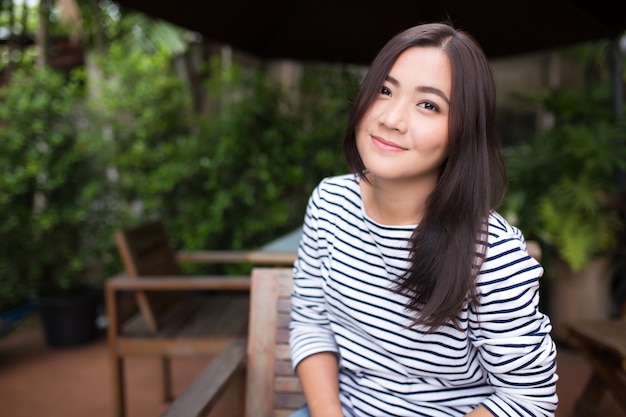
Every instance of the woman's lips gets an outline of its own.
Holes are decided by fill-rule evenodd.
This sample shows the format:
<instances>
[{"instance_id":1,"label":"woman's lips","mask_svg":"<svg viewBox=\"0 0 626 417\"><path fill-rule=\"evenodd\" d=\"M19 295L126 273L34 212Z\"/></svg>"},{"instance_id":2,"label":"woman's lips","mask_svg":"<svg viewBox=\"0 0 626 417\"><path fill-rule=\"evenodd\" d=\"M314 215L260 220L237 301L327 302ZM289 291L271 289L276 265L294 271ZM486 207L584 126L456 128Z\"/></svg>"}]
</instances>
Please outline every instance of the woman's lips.
<instances>
[{"instance_id":1,"label":"woman's lips","mask_svg":"<svg viewBox=\"0 0 626 417\"><path fill-rule=\"evenodd\" d=\"M407 149L400 146L393 142L389 141L377 136L372 135L372 139L375 146L380 149L386 151L395 152L399 152L404 151Z\"/></svg>"}]
</instances>

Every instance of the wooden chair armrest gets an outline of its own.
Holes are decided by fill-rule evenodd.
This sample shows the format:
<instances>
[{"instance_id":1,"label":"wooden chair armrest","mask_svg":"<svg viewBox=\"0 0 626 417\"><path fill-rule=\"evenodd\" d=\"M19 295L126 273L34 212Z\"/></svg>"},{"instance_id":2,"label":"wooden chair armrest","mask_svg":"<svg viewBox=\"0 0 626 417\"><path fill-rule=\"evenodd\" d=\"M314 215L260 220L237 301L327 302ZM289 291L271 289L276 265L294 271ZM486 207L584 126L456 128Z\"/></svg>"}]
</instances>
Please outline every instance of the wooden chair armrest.
<instances>
[{"instance_id":1,"label":"wooden chair armrest","mask_svg":"<svg viewBox=\"0 0 626 417\"><path fill-rule=\"evenodd\" d=\"M198 263L227 263L248 262L251 251L222 251L217 250L213 251L180 251L175 254L179 262Z\"/></svg>"},{"instance_id":2,"label":"wooden chair armrest","mask_svg":"<svg viewBox=\"0 0 626 417\"><path fill-rule=\"evenodd\" d=\"M294 252L277 252L257 250L251 251L185 251L177 252L176 256L179 262L200 263L234 263L241 262L262 265L292 265L298 255Z\"/></svg>"},{"instance_id":3,"label":"wooden chair armrest","mask_svg":"<svg viewBox=\"0 0 626 417\"><path fill-rule=\"evenodd\" d=\"M255 251L250 253L249 259L251 263L258 265L263 265L279 267L289 266L290 268L294 263L297 257L297 252L282 252L260 251Z\"/></svg>"},{"instance_id":4,"label":"wooden chair armrest","mask_svg":"<svg viewBox=\"0 0 626 417\"><path fill-rule=\"evenodd\" d=\"M219 276L215 275L205 276L200 275L188 276L173 276L141 277L139 278L122 275L118 275L107 280L106 285L115 291L165 291L178 290L182 291L199 290L250 290L250 276Z\"/></svg>"},{"instance_id":5,"label":"wooden chair armrest","mask_svg":"<svg viewBox=\"0 0 626 417\"><path fill-rule=\"evenodd\" d=\"M246 339L237 339L229 345L216 356L192 382L171 404L161 415L161 417L205 417L217 403L229 384L238 375L245 372L247 344Z\"/></svg>"}]
</instances>

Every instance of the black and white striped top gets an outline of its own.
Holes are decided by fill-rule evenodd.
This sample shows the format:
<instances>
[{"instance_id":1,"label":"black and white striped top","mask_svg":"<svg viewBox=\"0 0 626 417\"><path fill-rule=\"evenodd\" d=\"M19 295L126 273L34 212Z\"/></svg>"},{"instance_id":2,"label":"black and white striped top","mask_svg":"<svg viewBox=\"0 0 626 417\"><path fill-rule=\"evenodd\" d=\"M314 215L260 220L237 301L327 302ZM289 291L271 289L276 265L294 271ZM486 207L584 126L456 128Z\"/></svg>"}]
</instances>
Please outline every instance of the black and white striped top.
<instances>
[{"instance_id":1,"label":"black and white striped top","mask_svg":"<svg viewBox=\"0 0 626 417\"><path fill-rule=\"evenodd\" d=\"M364 213L358 179L351 174L324 179L312 194L307 208L298 258L295 263L290 344L294 367L307 356L324 351L336 352L339 358L340 397L345 416L463 416L481 403L496 416L553 416L557 405L555 346L549 334L551 326L548 318L538 310L538 284L544 269L527 253L523 234L494 212L489 219L489 248L477 282L479 303L466 305L459 317L462 331L447 325L430 334L415 326L407 328L412 318L405 308L406 299L390 290L393 278L407 270L407 241L415 226L386 226L376 223Z\"/></svg>"}]
</instances>

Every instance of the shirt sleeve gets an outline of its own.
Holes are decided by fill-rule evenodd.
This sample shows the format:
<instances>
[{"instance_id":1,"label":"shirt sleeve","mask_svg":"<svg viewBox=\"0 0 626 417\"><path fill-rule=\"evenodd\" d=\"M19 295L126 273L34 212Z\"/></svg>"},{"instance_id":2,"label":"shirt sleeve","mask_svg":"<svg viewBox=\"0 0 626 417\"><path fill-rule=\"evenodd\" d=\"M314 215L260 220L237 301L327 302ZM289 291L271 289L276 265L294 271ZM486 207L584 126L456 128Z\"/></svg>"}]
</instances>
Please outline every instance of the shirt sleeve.
<instances>
[{"instance_id":1,"label":"shirt sleeve","mask_svg":"<svg viewBox=\"0 0 626 417\"><path fill-rule=\"evenodd\" d=\"M325 279L323 275L325 259L327 255L326 244L326 234L320 214L325 210L319 205L323 203L318 186L313 192L308 203L304 220L302 237L299 246L297 259L294 265L294 283L291 299L290 345L293 368L295 369L301 360L313 354L323 352L338 352L338 350L328 317L324 294Z\"/></svg>"},{"instance_id":2,"label":"shirt sleeve","mask_svg":"<svg viewBox=\"0 0 626 417\"><path fill-rule=\"evenodd\" d=\"M488 382L496 391L482 403L496 416L554 416L558 401L556 390L556 347L550 335L551 325L548 317L539 310L539 280L543 273L541 265L527 253L525 242L519 231L515 231L491 244L477 281L478 303L470 305L470 335L472 343L477 347L481 364L488 374Z\"/></svg>"}]
</instances>

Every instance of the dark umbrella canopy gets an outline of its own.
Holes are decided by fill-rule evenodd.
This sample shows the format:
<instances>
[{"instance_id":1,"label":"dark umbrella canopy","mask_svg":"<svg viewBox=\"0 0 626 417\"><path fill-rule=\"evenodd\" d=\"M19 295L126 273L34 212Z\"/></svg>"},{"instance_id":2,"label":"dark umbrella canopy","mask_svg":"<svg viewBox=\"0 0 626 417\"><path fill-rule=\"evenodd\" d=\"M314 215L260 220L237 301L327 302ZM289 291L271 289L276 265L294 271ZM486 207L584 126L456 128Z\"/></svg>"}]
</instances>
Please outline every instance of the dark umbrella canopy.
<instances>
[{"instance_id":1,"label":"dark umbrella canopy","mask_svg":"<svg viewBox=\"0 0 626 417\"><path fill-rule=\"evenodd\" d=\"M117 0L122 7L137 10L202 34L206 39L221 42L264 59L292 59L302 61L314 61L368 64L386 41L401 30L422 22L447 20L468 31L479 41L488 56L497 57L539 51L602 38L614 38L624 33L626 26L625 3L608 0L527 0L523 1L473 0L380 0L376 1L338 0L222 0L218 2L207 2L195 0L179 0L172 2L148 0Z\"/></svg>"}]
</instances>

